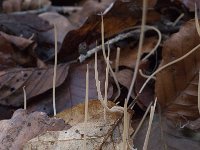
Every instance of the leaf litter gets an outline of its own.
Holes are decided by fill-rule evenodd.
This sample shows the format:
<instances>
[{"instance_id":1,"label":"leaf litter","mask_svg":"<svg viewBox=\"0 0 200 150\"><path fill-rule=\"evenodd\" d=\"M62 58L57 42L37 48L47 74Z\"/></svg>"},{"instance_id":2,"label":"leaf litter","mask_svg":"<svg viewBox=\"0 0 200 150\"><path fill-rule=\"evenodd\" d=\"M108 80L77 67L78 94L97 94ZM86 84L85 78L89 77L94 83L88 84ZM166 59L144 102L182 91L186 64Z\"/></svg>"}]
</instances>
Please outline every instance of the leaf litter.
<instances>
[{"instance_id":1,"label":"leaf litter","mask_svg":"<svg viewBox=\"0 0 200 150\"><path fill-rule=\"evenodd\" d=\"M56 106L58 113L67 108L62 115L57 115L71 125L71 129L45 133L41 135L36 134L30 138L38 137L29 141L25 147L26 149L35 148L42 148L46 147L54 149L53 146L57 146L61 149L68 147L72 144L77 148L86 144L92 149L96 147L104 149L116 149L122 146L126 149L133 149L133 145L139 149L160 149L164 148L173 149L186 149L198 147L199 112L197 99L198 95L198 75L199 71L197 46L199 42L194 20L191 20L194 16L187 12L187 8L191 9L186 1L153 1L149 3L147 16L147 24L156 27L162 35L162 40L158 40L156 34L149 29L145 31L144 45L140 43L140 48L142 46L141 62L135 66L140 30L140 26L136 28L131 26L137 26L141 24L142 1L130 1L126 2L118 0L112 5L110 1L102 4L95 1L96 9L90 11L81 16L82 12L87 10L87 3L94 3L86 0L83 10L65 19L65 16L51 13L42 15L38 18L37 15L26 15L18 16L17 13L13 15L4 15L0 17L5 21L0 22L5 28L0 27L1 31L1 38L4 42L0 45L9 49L8 54L2 49L1 76L3 85L0 90L2 96L1 107L9 108L9 111L23 106L23 87L26 86L27 106L27 111L30 113L37 110L44 111L48 114L53 114L52 99L52 87L54 52L54 47L53 24L61 21L65 26L59 27L58 40L58 58L56 90ZM113 74L108 78L105 72L109 56L111 57L109 62L112 67L116 69L115 72L121 87L125 88L131 95L130 99L125 100L128 93L121 93L119 98L115 102L122 106L117 106L113 102L111 108L109 100L107 108L106 100L101 93L106 89L106 82L104 90L104 82L109 78L108 99L112 100L117 94L116 82L113 82ZM104 39L102 41L101 17L94 10L101 10L109 7L104 15L105 43L110 46L110 53L102 52L98 52L99 58L102 63L98 62L99 84L95 75L92 58L94 53L101 50ZM151 112L148 133L146 131L148 120L144 119L145 125L137 130L137 119L141 120L143 114L146 108L150 108L153 100L157 97L157 110L153 119ZM85 72L87 63L89 63L89 70L93 72L89 79L89 98L88 117L87 122L84 122L84 103L86 89L85 82ZM135 111L130 120L132 127L127 125L126 105L128 100L128 108L132 108ZM135 85L130 88L130 83L132 79L132 75L137 73ZM23 81L15 79L24 78L20 73L22 71L27 73L27 79ZM130 134L136 129L137 131L136 137L132 139ZM119 60L116 60L116 52L120 47L120 53ZM57 15L60 20L52 20L51 16ZM26 22L30 16L34 18L32 22ZM13 28L13 24L18 20L17 28ZM118 116L113 120L108 115L113 115ZM82 64L75 62L78 60L86 61ZM124 115L118 112L119 108L124 111ZM42 73L40 78L38 78L38 72ZM94 110L94 114L90 114L90 110ZM126 17L126 22L122 22L124 17ZM89 139L85 133L91 135ZM77 30L77 24L81 27ZM104 123L107 117L107 124ZM78 17L73 20L73 16ZM123 39L121 35L126 35ZM21 40L26 43L16 41ZM75 141L71 136L75 136ZM144 142L149 144L145 146ZM25 57L29 58L24 61ZM75 142L80 144L74 145ZM186 3L186 7L182 6ZM40 23L36 23L38 19ZM160 127L160 131L156 130ZM146 140L144 138L147 133ZM9 17L10 22L7 21Z\"/></svg>"}]
</instances>

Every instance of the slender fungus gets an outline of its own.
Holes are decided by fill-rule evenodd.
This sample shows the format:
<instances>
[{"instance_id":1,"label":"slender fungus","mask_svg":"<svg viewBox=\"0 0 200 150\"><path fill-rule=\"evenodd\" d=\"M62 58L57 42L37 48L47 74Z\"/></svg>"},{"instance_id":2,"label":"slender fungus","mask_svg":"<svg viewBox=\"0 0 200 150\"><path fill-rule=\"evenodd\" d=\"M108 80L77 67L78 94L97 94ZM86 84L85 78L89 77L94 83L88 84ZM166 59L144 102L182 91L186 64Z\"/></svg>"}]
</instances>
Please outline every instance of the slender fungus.
<instances>
[{"instance_id":1,"label":"slender fungus","mask_svg":"<svg viewBox=\"0 0 200 150\"><path fill-rule=\"evenodd\" d=\"M55 23L54 26L54 32L55 46L55 58L54 67L53 82L53 105L54 117L56 114L56 110L55 97L55 93L56 79L57 64L57 48L58 50L57 46L58 48L57 43L57 29Z\"/></svg>"},{"instance_id":2,"label":"slender fungus","mask_svg":"<svg viewBox=\"0 0 200 150\"><path fill-rule=\"evenodd\" d=\"M127 106L128 101L125 99L124 108L124 122L123 137L123 150L127 150L128 147L127 142L128 144L127 138L128 140L128 121L129 123L128 119Z\"/></svg>"},{"instance_id":3,"label":"slender fungus","mask_svg":"<svg viewBox=\"0 0 200 150\"><path fill-rule=\"evenodd\" d=\"M106 56L105 49L104 34L104 26L103 13L101 13L101 20L102 18L101 27L101 31L102 45L102 49L105 63L106 61ZM115 98L114 102L116 102L117 98L120 96L121 90L116 76L109 62L108 66L109 64L109 69L114 80L118 90L117 96ZM108 43L108 51L110 51L109 42Z\"/></svg>"},{"instance_id":4,"label":"slender fungus","mask_svg":"<svg viewBox=\"0 0 200 150\"><path fill-rule=\"evenodd\" d=\"M143 5L142 20L141 31L140 35L139 46L137 56L136 63L134 71L133 79L132 79L128 94L126 99L127 99L128 102L129 100L131 95L136 79L139 67L140 60L142 47L144 39L144 35L146 20L147 3L147 0L143 0Z\"/></svg>"},{"instance_id":5,"label":"slender fungus","mask_svg":"<svg viewBox=\"0 0 200 150\"><path fill-rule=\"evenodd\" d=\"M87 64L86 78L86 87L85 102L85 113L84 126L85 130L83 131L85 131L84 136L84 150L87 150L86 141L86 137L87 139L86 134L87 128L86 124L87 126L88 114L88 102L89 88L89 71L88 66Z\"/></svg>"},{"instance_id":6,"label":"slender fungus","mask_svg":"<svg viewBox=\"0 0 200 150\"><path fill-rule=\"evenodd\" d=\"M179 21L184 17L184 13L180 13L182 14L173 22L172 26L176 26Z\"/></svg>"},{"instance_id":7,"label":"slender fungus","mask_svg":"<svg viewBox=\"0 0 200 150\"><path fill-rule=\"evenodd\" d=\"M144 114L142 119L134 132L132 136L131 134L131 138L134 139L135 137L142 125L150 109L152 104L152 102L151 102L146 110L145 114Z\"/></svg>"},{"instance_id":8,"label":"slender fungus","mask_svg":"<svg viewBox=\"0 0 200 150\"><path fill-rule=\"evenodd\" d=\"M100 99L101 105L107 110L105 111L112 112L119 112L123 113L124 110L123 107L117 106L115 106L110 109L109 109L105 103L105 100L104 102L100 87L100 80L99 82L98 77L97 62L97 54L95 51L95 66L94 64L95 70L94 68L95 72L95 79L97 91L99 101Z\"/></svg>"},{"instance_id":9,"label":"slender fungus","mask_svg":"<svg viewBox=\"0 0 200 150\"><path fill-rule=\"evenodd\" d=\"M25 86L23 86L24 99L24 110L28 109L27 108L27 100L26 93Z\"/></svg>"},{"instance_id":10,"label":"slender fungus","mask_svg":"<svg viewBox=\"0 0 200 150\"><path fill-rule=\"evenodd\" d=\"M117 46L117 51L115 63L115 72L118 72L119 71L119 67L120 53L121 49L118 47Z\"/></svg>"},{"instance_id":11,"label":"slender fungus","mask_svg":"<svg viewBox=\"0 0 200 150\"><path fill-rule=\"evenodd\" d=\"M157 98L156 98L153 106L151 106L150 114L149 123L146 135L143 147L143 150L147 150L148 143L150 134L151 128L152 123L155 111L157 100Z\"/></svg>"}]
</instances>

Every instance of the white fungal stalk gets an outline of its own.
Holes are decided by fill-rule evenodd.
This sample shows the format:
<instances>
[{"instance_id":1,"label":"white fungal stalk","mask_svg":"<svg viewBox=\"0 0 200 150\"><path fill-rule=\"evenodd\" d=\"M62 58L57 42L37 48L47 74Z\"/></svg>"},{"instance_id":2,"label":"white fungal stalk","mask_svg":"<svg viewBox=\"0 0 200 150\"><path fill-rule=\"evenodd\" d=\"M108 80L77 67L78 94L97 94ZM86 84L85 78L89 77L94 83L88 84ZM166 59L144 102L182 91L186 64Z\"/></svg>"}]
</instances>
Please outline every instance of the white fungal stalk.
<instances>
[{"instance_id":1,"label":"white fungal stalk","mask_svg":"<svg viewBox=\"0 0 200 150\"><path fill-rule=\"evenodd\" d=\"M126 101L129 101L132 91L133 88L135 83L139 67L140 60L142 47L144 39L144 35L146 20L147 3L147 0L143 0L143 7L142 20L141 31L140 35L139 46L137 55L136 64L135 66L134 73L131 83L128 94L126 99L128 100Z\"/></svg>"},{"instance_id":2,"label":"white fungal stalk","mask_svg":"<svg viewBox=\"0 0 200 150\"><path fill-rule=\"evenodd\" d=\"M121 49L118 47L117 46L117 50L115 64L115 72L118 72L119 71L119 67L120 53Z\"/></svg>"},{"instance_id":3,"label":"white fungal stalk","mask_svg":"<svg viewBox=\"0 0 200 150\"><path fill-rule=\"evenodd\" d=\"M131 139L134 139L141 127L144 121L145 120L148 113L150 109L153 102L151 102L146 110L145 114L144 114L142 119L136 129L131 137L133 138Z\"/></svg>"},{"instance_id":4,"label":"white fungal stalk","mask_svg":"<svg viewBox=\"0 0 200 150\"><path fill-rule=\"evenodd\" d=\"M53 105L54 117L56 114L56 106L55 99L56 95L55 94L56 80L57 65L57 53L58 49L57 40L57 29L55 23L54 25L54 31L55 45L55 58L54 67L53 82Z\"/></svg>"},{"instance_id":5,"label":"white fungal stalk","mask_svg":"<svg viewBox=\"0 0 200 150\"><path fill-rule=\"evenodd\" d=\"M126 100L125 99L124 108L124 122L123 137L123 150L127 150L128 146L127 143L128 143L127 139L128 141L128 118L127 105L128 101Z\"/></svg>"},{"instance_id":6,"label":"white fungal stalk","mask_svg":"<svg viewBox=\"0 0 200 150\"><path fill-rule=\"evenodd\" d=\"M150 134L151 128L152 123L155 111L157 100L157 98L156 98L153 106L151 106L150 116L149 121L149 123L146 135L143 147L143 150L147 150L148 143Z\"/></svg>"},{"instance_id":7,"label":"white fungal stalk","mask_svg":"<svg viewBox=\"0 0 200 150\"><path fill-rule=\"evenodd\" d=\"M86 133L87 131L87 127L88 113L88 105L89 97L88 99L89 95L89 71L88 66L87 64L86 78L86 87L85 102L85 113L84 126L84 130L85 128L84 132L85 130L84 137L84 150L87 150L87 144L86 146L87 141L87 137Z\"/></svg>"},{"instance_id":8,"label":"white fungal stalk","mask_svg":"<svg viewBox=\"0 0 200 150\"><path fill-rule=\"evenodd\" d=\"M23 90L24 98L24 110L28 109L27 108L27 98L26 93L25 86L23 86Z\"/></svg>"},{"instance_id":9,"label":"white fungal stalk","mask_svg":"<svg viewBox=\"0 0 200 150\"><path fill-rule=\"evenodd\" d=\"M105 109L106 111L111 112L119 112L123 113L124 110L123 107L117 106L115 106L110 109L109 109L107 105L106 105L101 92L100 86L100 82L98 78L98 74L97 63L97 52L95 52L95 65L94 63L95 77L96 86L97 90L98 98L100 100L101 104Z\"/></svg>"},{"instance_id":10,"label":"white fungal stalk","mask_svg":"<svg viewBox=\"0 0 200 150\"><path fill-rule=\"evenodd\" d=\"M104 34L104 25L103 14L101 14L101 20L102 18L101 27L101 36L102 40L101 38L102 42L102 49L105 63L106 61L106 56L105 49ZM115 102L120 95L121 90L116 76L109 62L108 66L109 64L109 69L114 80L118 90L117 96L115 97L114 102ZM109 46L109 43L108 44Z\"/></svg>"},{"instance_id":11,"label":"white fungal stalk","mask_svg":"<svg viewBox=\"0 0 200 150\"><path fill-rule=\"evenodd\" d=\"M108 47L108 56L106 60L106 74L105 85L105 89L104 100L106 105L107 105L108 95L108 82L109 68L109 63L110 51L109 44ZM106 122L106 110L104 107L104 119Z\"/></svg>"}]
</instances>

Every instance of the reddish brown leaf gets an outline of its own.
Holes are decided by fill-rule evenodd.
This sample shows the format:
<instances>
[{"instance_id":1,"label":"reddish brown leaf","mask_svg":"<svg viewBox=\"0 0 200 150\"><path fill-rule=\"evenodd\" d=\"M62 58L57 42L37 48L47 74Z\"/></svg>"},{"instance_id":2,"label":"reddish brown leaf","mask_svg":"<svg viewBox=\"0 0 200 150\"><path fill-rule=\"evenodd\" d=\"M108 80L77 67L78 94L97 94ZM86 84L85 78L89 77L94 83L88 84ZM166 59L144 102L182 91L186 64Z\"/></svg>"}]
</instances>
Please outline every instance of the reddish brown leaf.
<instances>
[{"instance_id":1,"label":"reddish brown leaf","mask_svg":"<svg viewBox=\"0 0 200 150\"><path fill-rule=\"evenodd\" d=\"M194 53L193 53L182 61L175 64L165 69L158 74L156 78L155 91L156 95L165 115L170 118L173 119L183 120L188 119L195 119L199 117L199 113L197 107L197 96L198 74L200 66L200 51L199 49ZM191 20L182 27L179 32L175 34L165 42L163 52L163 59L161 65L162 66L182 56L188 52L200 43L200 39L197 33L194 20Z\"/></svg>"},{"instance_id":2,"label":"reddish brown leaf","mask_svg":"<svg viewBox=\"0 0 200 150\"><path fill-rule=\"evenodd\" d=\"M90 16L83 26L77 30L72 30L74 31L69 32L65 38L58 56L60 61L67 61L72 60L78 58L79 54L80 53L84 53L91 48L95 47L96 45L95 44L97 40L99 41L101 37L101 16L99 15L92 15L94 16ZM106 38L112 37L113 36L129 27L135 26L137 22L138 22L141 15L140 10L136 3L134 2L127 2L115 1L114 5L110 11L104 15L105 37Z\"/></svg>"}]
</instances>

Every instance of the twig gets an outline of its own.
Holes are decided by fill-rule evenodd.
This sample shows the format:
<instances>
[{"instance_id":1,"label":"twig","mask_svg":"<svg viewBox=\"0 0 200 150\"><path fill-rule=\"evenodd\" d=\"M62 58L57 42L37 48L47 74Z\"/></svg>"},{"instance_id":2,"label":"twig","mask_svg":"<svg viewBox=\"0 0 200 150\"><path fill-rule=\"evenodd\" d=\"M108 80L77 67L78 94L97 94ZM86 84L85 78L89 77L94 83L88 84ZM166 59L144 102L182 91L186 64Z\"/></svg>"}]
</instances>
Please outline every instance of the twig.
<instances>
[{"instance_id":1,"label":"twig","mask_svg":"<svg viewBox=\"0 0 200 150\"><path fill-rule=\"evenodd\" d=\"M148 143L150 134L151 128L152 123L155 111L157 100L157 99L156 97L154 104L154 106L151 106L150 116L149 123L146 135L143 147L143 150L147 150Z\"/></svg>"},{"instance_id":2,"label":"twig","mask_svg":"<svg viewBox=\"0 0 200 150\"><path fill-rule=\"evenodd\" d=\"M56 108L55 99L56 95L55 94L56 80L57 65L57 53L58 49L57 42L57 29L55 23L54 25L54 31L55 45L55 58L54 67L53 82L53 105L54 117L56 114Z\"/></svg>"}]
</instances>

